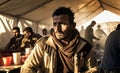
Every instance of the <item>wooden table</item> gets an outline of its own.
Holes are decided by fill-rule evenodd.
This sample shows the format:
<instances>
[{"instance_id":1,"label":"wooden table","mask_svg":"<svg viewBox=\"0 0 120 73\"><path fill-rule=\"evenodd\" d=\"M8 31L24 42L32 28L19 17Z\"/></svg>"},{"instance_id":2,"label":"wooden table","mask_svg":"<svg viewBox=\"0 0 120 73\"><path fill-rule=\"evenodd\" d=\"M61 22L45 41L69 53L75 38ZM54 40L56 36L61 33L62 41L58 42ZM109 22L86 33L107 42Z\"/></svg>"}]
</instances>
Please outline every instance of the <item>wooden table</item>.
<instances>
[{"instance_id":1,"label":"wooden table","mask_svg":"<svg viewBox=\"0 0 120 73\"><path fill-rule=\"evenodd\" d=\"M7 73L11 72L10 71L21 67L23 65L12 65L10 66L0 66L0 71L5 71Z\"/></svg>"},{"instance_id":2,"label":"wooden table","mask_svg":"<svg viewBox=\"0 0 120 73\"><path fill-rule=\"evenodd\" d=\"M0 56L0 71L6 71L4 72L8 73L13 70L20 68L24 63L25 59L26 61L27 56L23 55L22 57L21 55L21 61L20 65L14 65L12 60L12 64L9 66L7 66L3 65L2 57L4 56ZM1 53L0 52L0 54L1 54Z\"/></svg>"}]
</instances>

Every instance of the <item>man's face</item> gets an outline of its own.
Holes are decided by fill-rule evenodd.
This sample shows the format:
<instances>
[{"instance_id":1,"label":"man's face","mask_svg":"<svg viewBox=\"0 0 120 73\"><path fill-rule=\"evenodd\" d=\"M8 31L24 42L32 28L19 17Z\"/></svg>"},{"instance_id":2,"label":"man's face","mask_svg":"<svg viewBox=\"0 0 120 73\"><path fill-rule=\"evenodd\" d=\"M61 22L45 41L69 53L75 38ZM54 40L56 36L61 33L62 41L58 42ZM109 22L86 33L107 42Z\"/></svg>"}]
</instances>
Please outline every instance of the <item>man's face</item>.
<instances>
[{"instance_id":1,"label":"man's face","mask_svg":"<svg viewBox=\"0 0 120 73\"><path fill-rule=\"evenodd\" d=\"M25 31L23 32L24 38L29 38L30 36L31 35L27 32Z\"/></svg>"},{"instance_id":2,"label":"man's face","mask_svg":"<svg viewBox=\"0 0 120 73\"><path fill-rule=\"evenodd\" d=\"M72 27L71 26L70 24L68 15L60 15L58 16L53 16L53 24L54 32L56 33L54 33L57 39L60 40L64 40L69 37L69 35L72 33L70 32Z\"/></svg>"},{"instance_id":3,"label":"man's face","mask_svg":"<svg viewBox=\"0 0 120 73\"><path fill-rule=\"evenodd\" d=\"M16 30L12 30L12 31L14 34L14 36L18 36L19 32Z\"/></svg>"}]
</instances>

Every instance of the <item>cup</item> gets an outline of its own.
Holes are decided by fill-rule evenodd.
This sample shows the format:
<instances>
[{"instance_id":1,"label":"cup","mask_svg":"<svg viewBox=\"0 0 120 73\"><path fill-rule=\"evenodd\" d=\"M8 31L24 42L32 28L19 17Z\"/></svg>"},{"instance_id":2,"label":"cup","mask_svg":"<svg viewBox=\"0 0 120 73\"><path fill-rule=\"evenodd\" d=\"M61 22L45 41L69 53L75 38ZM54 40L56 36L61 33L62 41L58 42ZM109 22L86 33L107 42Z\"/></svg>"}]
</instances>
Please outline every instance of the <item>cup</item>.
<instances>
[{"instance_id":1,"label":"cup","mask_svg":"<svg viewBox=\"0 0 120 73\"><path fill-rule=\"evenodd\" d=\"M25 48L25 54L28 55L31 53L31 48Z\"/></svg>"},{"instance_id":2,"label":"cup","mask_svg":"<svg viewBox=\"0 0 120 73\"><path fill-rule=\"evenodd\" d=\"M7 66L11 65L12 61L12 57L10 56L6 56L8 57L2 57L3 63L3 65Z\"/></svg>"},{"instance_id":3,"label":"cup","mask_svg":"<svg viewBox=\"0 0 120 73\"><path fill-rule=\"evenodd\" d=\"M20 64L21 54L21 52L16 52L14 53L13 54L13 63L16 65Z\"/></svg>"}]
</instances>

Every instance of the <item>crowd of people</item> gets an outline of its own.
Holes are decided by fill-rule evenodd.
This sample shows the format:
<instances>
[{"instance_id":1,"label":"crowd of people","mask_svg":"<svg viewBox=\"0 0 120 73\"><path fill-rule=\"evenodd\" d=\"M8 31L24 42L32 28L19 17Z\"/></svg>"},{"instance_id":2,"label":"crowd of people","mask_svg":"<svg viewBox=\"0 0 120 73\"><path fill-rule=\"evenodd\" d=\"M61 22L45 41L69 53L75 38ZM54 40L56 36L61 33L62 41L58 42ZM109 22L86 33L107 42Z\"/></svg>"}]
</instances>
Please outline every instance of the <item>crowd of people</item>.
<instances>
[{"instance_id":1,"label":"crowd of people","mask_svg":"<svg viewBox=\"0 0 120 73\"><path fill-rule=\"evenodd\" d=\"M23 34L20 34L20 30L18 27L14 27L12 31L15 35L10 39L10 41L4 49L10 52L20 51L23 54L25 54L25 48L31 48L33 49L32 52L25 61L20 70L20 73L119 73L120 71L120 67L119 63L120 59L119 55L120 51L119 48L120 50L119 42L120 44L120 34L119 36L120 30L120 24L118 24L117 29L112 32L108 35L101 29L101 25L97 25L97 30L96 28L95 34L93 28L96 24L96 21L92 21L90 25L89 24L85 30L84 26L81 26L81 31L79 31L75 28L76 26L76 24L74 20L74 13L70 8L66 7L59 7L53 12L52 16L53 24L53 28L50 29L50 33L51 34L47 35L47 29L43 29L43 36L42 36L38 34L34 33L31 27L27 27L23 30ZM107 38L105 43L104 44L104 45L100 43L100 42L104 36L105 37Z\"/></svg>"}]
</instances>

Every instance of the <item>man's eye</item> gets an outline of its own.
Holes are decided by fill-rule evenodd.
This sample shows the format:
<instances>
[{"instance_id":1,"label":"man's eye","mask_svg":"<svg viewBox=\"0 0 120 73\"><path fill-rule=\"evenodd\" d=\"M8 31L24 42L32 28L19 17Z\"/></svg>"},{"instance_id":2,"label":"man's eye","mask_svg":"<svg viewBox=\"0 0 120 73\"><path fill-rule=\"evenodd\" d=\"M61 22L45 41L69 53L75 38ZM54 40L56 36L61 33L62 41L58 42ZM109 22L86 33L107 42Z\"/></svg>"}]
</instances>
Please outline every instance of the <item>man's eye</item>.
<instances>
[{"instance_id":1,"label":"man's eye","mask_svg":"<svg viewBox=\"0 0 120 73\"><path fill-rule=\"evenodd\" d=\"M53 23L54 26L58 25L56 24L58 23Z\"/></svg>"},{"instance_id":2,"label":"man's eye","mask_svg":"<svg viewBox=\"0 0 120 73\"><path fill-rule=\"evenodd\" d=\"M68 24L62 23L62 25L66 25Z\"/></svg>"},{"instance_id":3,"label":"man's eye","mask_svg":"<svg viewBox=\"0 0 120 73\"><path fill-rule=\"evenodd\" d=\"M61 25L66 25L68 24L62 23L53 23L54 26Z\"/></svg>"}]
</instances>

